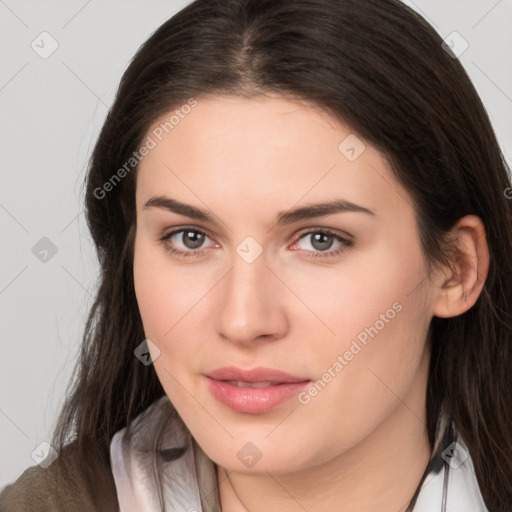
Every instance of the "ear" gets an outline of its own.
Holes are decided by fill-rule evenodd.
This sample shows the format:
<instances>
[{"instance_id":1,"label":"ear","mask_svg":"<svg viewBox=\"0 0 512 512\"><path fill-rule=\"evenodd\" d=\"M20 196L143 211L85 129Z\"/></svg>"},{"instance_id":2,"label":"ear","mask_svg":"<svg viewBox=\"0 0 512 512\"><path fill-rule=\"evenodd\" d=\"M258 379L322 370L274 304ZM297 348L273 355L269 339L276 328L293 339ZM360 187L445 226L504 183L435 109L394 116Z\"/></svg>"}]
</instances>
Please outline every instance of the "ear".
<instances>
[{"instance_id":1,"label":"ear","mask_svg":"<svg viewBox=\"0 0 512 512\"><path fill-rule=\"evenodd\" d=\"M457 243L458 251L453 256L451 269L447 269L437 280L439 285L436 299L434 305L433 315L442 318L455 317L469 310L477 300L483 288L489 270L489 253L484 224L478 216L468 215L459 220L451 232Z\"/></svg>"}]
</instances>

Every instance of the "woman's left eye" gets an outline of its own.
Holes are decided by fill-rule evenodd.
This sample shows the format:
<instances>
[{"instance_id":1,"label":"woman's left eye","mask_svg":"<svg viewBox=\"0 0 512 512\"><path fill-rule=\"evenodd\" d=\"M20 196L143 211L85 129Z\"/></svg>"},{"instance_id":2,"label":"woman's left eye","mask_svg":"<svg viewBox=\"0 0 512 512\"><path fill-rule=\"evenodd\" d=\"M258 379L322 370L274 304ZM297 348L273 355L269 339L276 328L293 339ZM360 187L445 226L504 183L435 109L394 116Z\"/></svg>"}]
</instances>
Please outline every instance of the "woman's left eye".
<instances>
[{"instance_id":1,"label":"woman's left eye","mask_svg":"<svg viewBox=\"0 0 512 512\"><path fill-rule=\"evenodd\" d=\"M346 250L349 247L353 245L352 241L335 234L328 231L321 231L320 230L302 234L299 239L291 248L294 249L298 249L312 253L311 256L335 256Z\"/></svg>"}]
</instances>

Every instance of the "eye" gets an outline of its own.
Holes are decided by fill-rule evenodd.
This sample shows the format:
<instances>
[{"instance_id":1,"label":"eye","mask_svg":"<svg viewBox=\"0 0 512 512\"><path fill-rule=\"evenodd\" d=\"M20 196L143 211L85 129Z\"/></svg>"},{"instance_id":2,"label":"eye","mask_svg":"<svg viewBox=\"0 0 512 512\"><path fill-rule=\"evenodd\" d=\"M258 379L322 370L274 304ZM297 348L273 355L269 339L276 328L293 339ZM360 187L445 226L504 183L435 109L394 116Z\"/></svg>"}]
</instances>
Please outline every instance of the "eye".
<instances>
[{"instance_id":1,"label":"eye","mask_svg":"<svg viewBox=\"0 0 512 512\"><path fill-rule=\"evenodd\" d=\"M166 249L175 254L184 256L193 255L199 255L203 253L202 249L209 247L215 247L216 243L212 240L202 231L190 228L183 228L172 232L165 235L160 239Z\"/></svg>"},{"instance_id":2,"label":"eye","mask_svg":"<svg viewBox=\"0 0 512 512\"><path fill-rule=\"evenodd\" d=\"M322 256L326 257L339 255L353 245L353 241L343 237L337 234L324 229L320 230L310 231L301 235L297 242L295 242L291 249L298 249L310 253L309 256L313 256L315 257Z\"/></svg>"}]
</instances>

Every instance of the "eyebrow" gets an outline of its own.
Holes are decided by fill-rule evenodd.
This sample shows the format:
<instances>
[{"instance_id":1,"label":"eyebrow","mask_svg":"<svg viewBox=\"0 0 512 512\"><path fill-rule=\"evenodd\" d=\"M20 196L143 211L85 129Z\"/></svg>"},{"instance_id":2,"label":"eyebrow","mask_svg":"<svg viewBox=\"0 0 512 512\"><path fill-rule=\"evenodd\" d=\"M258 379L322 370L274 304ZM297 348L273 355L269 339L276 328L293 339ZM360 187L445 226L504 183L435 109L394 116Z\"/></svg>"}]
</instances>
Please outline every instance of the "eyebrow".
<instances>
[{"instance_id":1,"label":"eyebrow","mask_svg":"<svg viewBox=\"0 0 512 512\"><path fill-rule=\"evenodd\" d=\"M376 216L375 212L369 209L343 199L339 199L330 202L307 205L307 206L297 208L284 212L279 213L277 217L276 223L282 225L287 225L302 220L317 217L325 216L345 212L353 212L364 213L372 216Z\"/></svg>"},{"instance_id":2,"label":"eyebrow","mask_svg":"<svg viewBox=\"0 0 512 512\"><path fill-rule=\"evenodd\" d=\"M211 223L214 224L215 220L213 216L205 211L191 205L185 204L168 197L162 196L154 196L147 201L143 206L143 210L151 208L158 208L167 210L171 212L183 215L193 219Z\"/></svg>"},{"instance_id":3,"label":"eyebrow","mask_svg":"<svg viewBox=\"0 0 512 512\"><path fill-rule=\"evenodd\" d=\"M375 212L369 209L343 199L339 199L333 201L308 205L281 212L277 215L275 224L280 225L286 225L303 220L318 217L326 216L344 212L354 212L363 213L372 216L376 216ZM186 204L165 196L154 196L147 201L143 206L143 210L151 208L159 208L197 220L215 224L215 220L214 216L207 212L191 205Z\"/></svg>"}]
</instances>

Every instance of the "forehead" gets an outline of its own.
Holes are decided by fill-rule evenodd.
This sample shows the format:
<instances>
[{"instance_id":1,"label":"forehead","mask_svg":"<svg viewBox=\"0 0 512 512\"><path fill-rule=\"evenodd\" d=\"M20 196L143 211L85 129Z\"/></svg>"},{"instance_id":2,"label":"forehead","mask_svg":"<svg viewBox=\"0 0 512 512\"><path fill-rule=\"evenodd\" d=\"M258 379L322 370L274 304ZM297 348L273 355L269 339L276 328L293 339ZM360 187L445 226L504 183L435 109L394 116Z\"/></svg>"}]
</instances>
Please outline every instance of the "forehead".
<instances>
[{"instance_id":1,"label":"forehead","mask_svg":"<svg viewBox=\"0 0 512 512\"><path fill-rule=\"evenodd\" d=\"M271 205L273 201L281 207L294 205L301 201L331 200L340 197L358 203L372 203L375 210L381 202L403 196L385 158L378 151L355 134L350 128L318 107L277 97L251 99L227 96L199 98L193 108L175 108L155 121L146 135L152 139L154 146L139 164L137 180L137 203L148 199L150 195L167 193L195 204L202 198L215 202L248 208L252 205Z\"/></svg>"}]
</instances>

